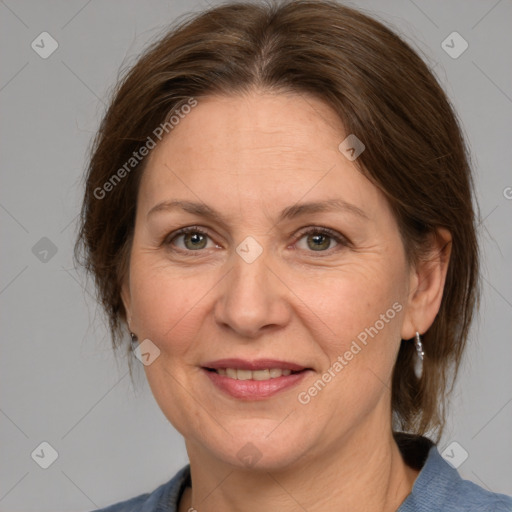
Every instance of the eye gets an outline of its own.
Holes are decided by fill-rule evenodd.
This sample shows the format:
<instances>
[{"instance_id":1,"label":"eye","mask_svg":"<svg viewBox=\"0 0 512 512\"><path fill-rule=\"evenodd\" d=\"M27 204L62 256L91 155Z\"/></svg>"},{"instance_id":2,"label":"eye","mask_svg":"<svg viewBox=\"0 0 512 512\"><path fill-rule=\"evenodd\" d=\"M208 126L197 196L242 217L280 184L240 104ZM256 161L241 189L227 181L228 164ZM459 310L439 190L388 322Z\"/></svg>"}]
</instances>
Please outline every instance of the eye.
<instances>
[{"instance_id":1,"label":"eye","mask_svg":"<svg viewBox=\"0 0 512 512\"><path fill-rule=\"evenodd\" d=\"M183 228L167 237L165 241L165 245L172 245L184 251L196 251L210 248L218 246L212 242L208 246L209 236L205 231L193 226Z\"/></svg>"},{"instance_id":2,"label":"eye","mask_svg":"<svg viewBox=\"0 0 512 512\"><path fill-rule=\"evenodd\" d=\"M348 240L340 234L328 228L314 227L302 232L299 236L297 243L298 248L302 250L307 250L315 252L327 252L331 249L341 246L348 246Z\"/></svg>"},{"instance_id":3,"label":"eye","mask_svg":"<svg viewBox=\"0 0 512 512\"><path fill-rule=\"evenodd\" d=\"M350 242L344 236L337 232L328 228L320 227L311 227L301 232L296 239L296 244L299 249L311 252L324 253L329 252L333 249L349 246ZM171 246L181 252L199 252L204 249L219 248L220 246L213 242L207 232L196 226L185 227L169 235L163 242L165 246Z\"/></svg>"}]
</instances>

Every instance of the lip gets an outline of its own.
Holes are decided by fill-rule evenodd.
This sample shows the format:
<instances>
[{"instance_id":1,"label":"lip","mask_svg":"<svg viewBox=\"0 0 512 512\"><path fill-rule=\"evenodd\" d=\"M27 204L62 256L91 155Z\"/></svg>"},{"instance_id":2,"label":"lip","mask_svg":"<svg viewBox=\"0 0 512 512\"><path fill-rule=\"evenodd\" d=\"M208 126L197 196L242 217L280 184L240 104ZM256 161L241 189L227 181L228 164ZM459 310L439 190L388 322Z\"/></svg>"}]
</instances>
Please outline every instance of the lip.
<instances>
[{"instance_id":1,"label":"lip","mask_svg":"<svg viewBox=\"0 0 512 512\"><path fill-rule=\"evenodd\" d=\"M306 367L292 362L269 359L260 359L251 361L235 358L228 358L204 363L201 367L206 368L216 369L225 368L231 368L255 371L266 369L288 369L292 371L301 371L307 369Z\"/></svg>"},{"instance_id":2,"label":"lip","mask_svg":"<svg viewBox=\"0 0 512 512\"><path fill-rule=\"evenodd\" d=\"M297 385L312 371L307 369L300 372L263 381L251 380L239 380L220 375L214 371L210 371L203 367L202 370L210 380L216 388L234 398L246 400L263 400L271 397L281 392Z\"/></svg>"}]
</instances>

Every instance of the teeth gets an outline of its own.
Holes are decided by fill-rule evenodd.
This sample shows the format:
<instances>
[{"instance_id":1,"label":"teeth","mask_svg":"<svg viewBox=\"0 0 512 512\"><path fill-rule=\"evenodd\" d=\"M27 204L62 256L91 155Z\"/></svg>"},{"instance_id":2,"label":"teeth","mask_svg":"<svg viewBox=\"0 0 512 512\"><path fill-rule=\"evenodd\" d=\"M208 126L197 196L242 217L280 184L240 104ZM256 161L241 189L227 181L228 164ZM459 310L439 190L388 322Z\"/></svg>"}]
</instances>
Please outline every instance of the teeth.
<instances>
[{"instance_id":1,"label":"teeth","mask_svg":"<svg viewBox=\"0 0 512 512\"><path fill-rule=\"evenodd\" d=\"M230 378L237 379L237 371L236 369L228 368L224 371L226 371L226 376Z\"/></svg>"},{"instance_id":2,"label":"teeth","mask_svg":"<svg viewBox=\"0 0 512 512\"><path fill-rule=\"evenodd\" d=\"M260 370L251 372L254 380L262 381L263 380L268 380L271 378L270 375L270 370L266 369L264 370Z\"/></svg>"},{"instance_id":3,"label":"teeth","mask_svg":"<svg viewBox=\"0 0 512 512\"><path fill-rule=\"evenodd\" d=\"M249 370L228 368L224 369L223 368L215 370L219 375L226 376L229 378L240 380L253 380L262 381L289 375L291 374L291 370L287 369L276 369L276 368L253 371Z\"/></svg>"},{"instance_id":4,"label":"teeth","mask_svg":"<svg viewBox=\"0 0 512 512\"><path fill-rule=\"evenodd\" d=\"M246 370L238 369L236 371L238 380L248 380L252 378L252 373L250 370Z\"/></svg>"}]
</instances>

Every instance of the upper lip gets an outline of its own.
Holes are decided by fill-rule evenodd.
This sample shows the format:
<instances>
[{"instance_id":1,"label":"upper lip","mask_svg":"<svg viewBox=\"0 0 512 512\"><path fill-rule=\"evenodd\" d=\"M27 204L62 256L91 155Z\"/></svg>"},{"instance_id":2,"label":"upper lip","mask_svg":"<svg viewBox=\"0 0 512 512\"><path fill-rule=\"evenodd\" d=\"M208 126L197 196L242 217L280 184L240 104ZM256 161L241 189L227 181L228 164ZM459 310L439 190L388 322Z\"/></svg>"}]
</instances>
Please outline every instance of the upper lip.
<instances>
[{"instance_id":1,"label":"upper lip","mask_svg":"<svg viewBox=\"0 0 512 512\"><path fill-rule=\"evenodd\" d=\"M227 358L204 363L202 366L205 368L215 369L230 368L254 371L268 369L288 369L292 371L299 371L307 369L305 366L291 362L269 359L259 359L250 361L236 358Z\"/></svg>"}]
</instances>

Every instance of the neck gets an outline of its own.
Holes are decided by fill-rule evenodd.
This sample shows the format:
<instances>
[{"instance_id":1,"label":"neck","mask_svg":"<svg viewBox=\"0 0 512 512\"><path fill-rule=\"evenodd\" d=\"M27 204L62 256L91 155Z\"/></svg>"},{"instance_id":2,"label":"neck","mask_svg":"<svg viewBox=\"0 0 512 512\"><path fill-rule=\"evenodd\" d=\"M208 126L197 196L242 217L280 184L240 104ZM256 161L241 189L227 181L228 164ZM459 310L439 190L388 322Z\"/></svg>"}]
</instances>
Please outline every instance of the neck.
<instances>
[{"instance_id":1,"label":"neck","mask_svg":"<svg viewBox=\"0 0 512 512\"><path fill-rule=\"evenodd\" d=\"M298 461L294 466L278 471L250 471L234 467L206 457L204 453L187 442L191 467L192 489L188 488L180 503L179 512L196 509L201 512L224 510L245 512L278 509L283 512L302 510L313 512L330 509L358 512L395 512L410 492L418 472L405 464L390 430L387 436L369 436L359 428L342 441L343 446L332 446L321 456Z\"/></svg>"}]
</instances>

